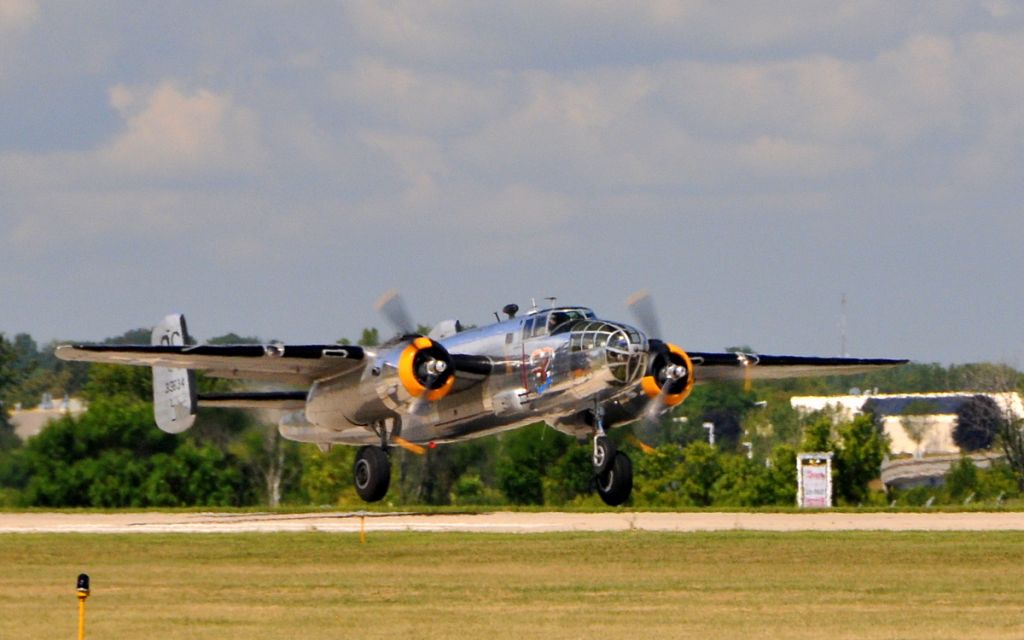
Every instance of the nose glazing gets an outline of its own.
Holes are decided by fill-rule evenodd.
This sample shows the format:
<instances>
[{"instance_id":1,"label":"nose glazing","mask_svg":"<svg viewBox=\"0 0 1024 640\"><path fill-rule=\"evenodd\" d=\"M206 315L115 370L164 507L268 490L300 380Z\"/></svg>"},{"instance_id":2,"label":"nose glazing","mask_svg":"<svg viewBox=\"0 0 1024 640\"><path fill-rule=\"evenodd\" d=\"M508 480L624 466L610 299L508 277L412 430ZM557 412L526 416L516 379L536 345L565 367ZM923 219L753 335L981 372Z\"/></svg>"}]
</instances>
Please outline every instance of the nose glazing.
<instances>
[{"instance_id":1,"label":"nose glazing","mask_svg":"<svg viewBox=\"0 0 1024 640\"><path fill-rule=\"evenodd\" d=\"M646 339L639 331L627 325L611 325L613 329L606 346L607 359L610 371L616 379L624 383L634 382L640 378L643 372L643 361L646 350Z\"/></svg>"}]
</instances>

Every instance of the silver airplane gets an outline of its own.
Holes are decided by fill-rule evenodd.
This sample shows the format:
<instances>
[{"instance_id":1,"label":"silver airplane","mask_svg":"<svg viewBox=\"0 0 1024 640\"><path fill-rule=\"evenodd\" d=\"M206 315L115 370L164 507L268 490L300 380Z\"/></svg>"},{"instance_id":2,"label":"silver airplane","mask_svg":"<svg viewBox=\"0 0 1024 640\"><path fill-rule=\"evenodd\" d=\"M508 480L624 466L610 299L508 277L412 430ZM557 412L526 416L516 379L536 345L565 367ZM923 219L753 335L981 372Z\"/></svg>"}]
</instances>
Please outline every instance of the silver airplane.
<instances>
[{"instance_id":1,"label":"silver airplane","mask_svg":"<svg viewBox=\"0 0 1024 640\"><path fill-rule=\"evenodd\" d=\"M465 330L457 320L444 320L425 335L418 334L398 296L389 293L376 305L399 329L398 336L377 348L333 344L191 345L183 315L168 315L153 331L151 345L64 345L55 352L63 360L152 366L155 423L166 433L180 433L192 426L198 406L285 410L278 427L282 437L327 448L336 444L358 446L354 470L355 489L367 503L384 498L391 480L389 449L395 445L422 451L422 447L486 436L541 421L582 441L592 439L592 464L597 492L612 507L627 502L632 490L632 463L607 435L607 430L640 420L651 421L685 400L697 382L849 374L902 364L907 360L776 356L740 353L689 352L662 340L649 296L635 295L629 303L643 331L624 323L599 319L590 308L569 306L534 309L520 316L514 303L502 309L507 317L487 326ZM210 376L280 384L283 390L198 395L194 372L199 370Z\"/></svg>"}]
</instances>

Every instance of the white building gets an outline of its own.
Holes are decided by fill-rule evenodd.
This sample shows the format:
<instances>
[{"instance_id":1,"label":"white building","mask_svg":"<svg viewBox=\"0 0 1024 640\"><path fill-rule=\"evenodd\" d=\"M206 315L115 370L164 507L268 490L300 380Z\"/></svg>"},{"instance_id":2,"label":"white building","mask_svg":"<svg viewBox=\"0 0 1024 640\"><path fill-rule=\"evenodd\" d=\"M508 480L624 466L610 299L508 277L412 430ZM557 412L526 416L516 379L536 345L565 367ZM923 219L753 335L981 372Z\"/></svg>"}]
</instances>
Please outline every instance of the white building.
<instances>
[{"instance_id":1,"label":"white building","mask_svg":"<svg viewBox=\"0 0 1024 640\"><path fill-rule=\"evenodd\" d=\"M36 435L50 422L69 414L73 416L81 415L85 410L85 404L79 398L71 398L67 400L51 403L50 406L44 406L28 409L16 409L10 412L10 422L18 436L24 441Z\"/></svg>"},{"instance_id":2,"label":"white building","mask_svg":"<svg viewBox=\"0 0 1024 640\"><path fill-rule=\"evenodd\" d=\"M795 396L791 398L791 406L799 412L805 414L823 410L832 410L841 420L850 420L864 412L865 405L870 402L874 413L881 418L885 433L889 436L891 454L912 456L960 454L960 450L953 440L953 430L956 424L956 412L960 405L971 398L980 395L990 397L1005 414L1019 417L1024 416L1024 403L1017 392L1000 393L978 392L951 392L947 393L908 394L874 394L823 396ZM920 407L925 404L934 406L934 413L906 415L906 410L913 405Z\"/></svg>"}]
</instances>

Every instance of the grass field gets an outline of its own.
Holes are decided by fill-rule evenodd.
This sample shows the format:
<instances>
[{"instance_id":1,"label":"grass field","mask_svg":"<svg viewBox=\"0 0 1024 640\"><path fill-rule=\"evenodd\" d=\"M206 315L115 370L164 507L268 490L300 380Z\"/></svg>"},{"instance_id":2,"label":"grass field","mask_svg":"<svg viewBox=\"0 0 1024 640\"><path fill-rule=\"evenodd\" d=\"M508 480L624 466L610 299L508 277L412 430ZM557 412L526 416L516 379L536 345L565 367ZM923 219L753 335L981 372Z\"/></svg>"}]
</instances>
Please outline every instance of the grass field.
<instances>
[{"instance_id":1,"label":"grass field","mask_svg":"<svg viewBox=\"0 0 1024 640\"><path fill-rule=\"evenodd\" d=\"M361 546L357 536L332 534L151 535L0 534L0 638L74 638L77 618L75 579L79 571L91 574L93 594L88 603L88 638L485 638L492 640L507 638L1024 638L1024 532L962 533L732 533L680 534L627 532L610 534L374 534Z\"/></svg>"}]
</instances>

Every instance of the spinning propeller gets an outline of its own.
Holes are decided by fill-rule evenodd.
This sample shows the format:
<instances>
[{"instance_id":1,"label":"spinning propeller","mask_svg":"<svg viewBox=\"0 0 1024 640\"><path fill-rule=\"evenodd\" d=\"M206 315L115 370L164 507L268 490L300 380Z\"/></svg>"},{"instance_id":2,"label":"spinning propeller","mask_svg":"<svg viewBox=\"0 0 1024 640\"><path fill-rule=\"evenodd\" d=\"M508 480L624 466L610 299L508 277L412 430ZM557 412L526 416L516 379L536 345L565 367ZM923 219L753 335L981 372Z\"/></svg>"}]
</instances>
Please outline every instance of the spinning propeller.
<instances>
[{"instance_id":1,"label":"spinning propeller","mask_svg":"<svg viewBox=\"0 0 1024 640\"><path fill-rule=\"evenodd\" d=\"M391 289L383 294L374 305L375 310L382 314L398 331L403 336L417 334L416 326L411 317L401 297L396 289Z\"/></svg>"},{"instance_id":2,"label":"spinning propeller","mask_svg":"<svg viewBox=\"0 0 1024 640\"><path fill-rule=\"evenodd\" d=\"M384 294L375 304L375 308L397 329L402 340L409 342L399 355L397 366L399 381L412 398L406 418L411 423L422 424L429 403L439 400L450 392L455 382L456 366L451 355L440 343L418 333L416 325L396 289L392 289ZM423 454L424 448L397 437L392 440L400 446L418 454Z\"/></svg>"},{"instance_id":3,"label":"spinning propeller","mask_svg":"<svg viewBox=\"0 0 1024 640\"><path fill-rule=\"evenodd\" d=\"M692 361L686 352L674 344L664 342L656 336L661 335L658 321L652 298L647 290L641 290L629 297L626 303L638 325L648 338L648 361L647 370L641 381L641 387L649 399L645 407L640 414L641 423L646 431L657 426L659 418L666 409L678 405L689 395L695 381Z\"/></svg>"}]
</instances>

